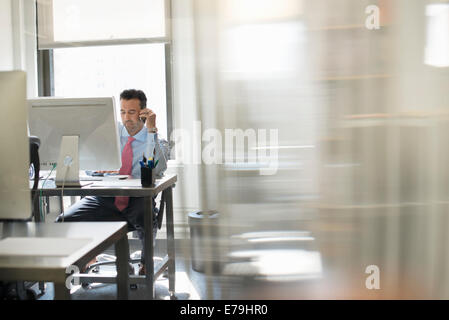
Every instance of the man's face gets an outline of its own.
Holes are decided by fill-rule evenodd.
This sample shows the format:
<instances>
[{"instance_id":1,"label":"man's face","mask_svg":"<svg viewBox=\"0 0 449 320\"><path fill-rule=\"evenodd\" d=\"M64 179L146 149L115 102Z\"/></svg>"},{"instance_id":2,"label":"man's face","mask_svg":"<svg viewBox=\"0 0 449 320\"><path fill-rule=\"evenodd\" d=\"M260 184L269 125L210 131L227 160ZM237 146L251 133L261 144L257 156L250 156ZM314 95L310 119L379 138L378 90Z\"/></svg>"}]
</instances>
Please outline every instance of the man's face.
<instances>
[{"instance_id":1,"label":"man's face","mask_svg":"<svg viewBox=\"0 0 449 320\"><path fill-rule=\"evenodd\" d=\"M139 99L133 99L127 100L121 99L121 116L122 122L128 131L129 135L133 136L141 130L144 124L139 118L139 113L141 109L140 107L140 103Z\"/></svg>"}]
</instances>

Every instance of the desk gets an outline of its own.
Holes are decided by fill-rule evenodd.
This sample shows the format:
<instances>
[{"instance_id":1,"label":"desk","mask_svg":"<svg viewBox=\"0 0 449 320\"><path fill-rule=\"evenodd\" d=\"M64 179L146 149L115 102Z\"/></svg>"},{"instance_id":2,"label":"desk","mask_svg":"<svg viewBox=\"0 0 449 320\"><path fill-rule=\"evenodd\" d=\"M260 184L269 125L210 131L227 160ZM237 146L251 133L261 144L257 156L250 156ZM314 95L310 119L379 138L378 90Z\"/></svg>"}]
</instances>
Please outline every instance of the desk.
<instances>
[{"instance_id":1,"label":"desk","mask_svg":"<svg viewBox=\"0 0 449 320\"><path fill-rule=\"evenodd\" d=\"M149 295L150 300L154 298L154 280L166 269L168 269L169 279L169 294L174 298L175 286L175 259L174 236L173 211L173 200L172 189L177 180L177 175L171 174L156 180L154 187L148 188L143 188L139 179L132 179L120 180L111 178L100 181L92 181L92 184L79 188L64 188L64 196L115 196L144 197L144 212L148 213L144 215L145 243L145 260L146 276L130 276L129 281L131 284L144 283L150 288ZM158 266L154 267L153 228L152 224L153 216L152 197L161 192L165 202L166 207L167 247L167 255ZM105 283L115 281L115 279L110 277L99 275L81 275L83 282L101 282ZM43 189L39 189L43 196L61 196L61 189L53 187L46 187ZM83 184L88 181L82 181Z\"/></svg>"},{"instance_id":2,"label":"desk","mask_svg":"<svg viewBox=\"0 0 449 320\"><path fill-rule=\"evenodd\" d=\"M70 291L66 286L68 266L76 265L80 269L89 261L115 243L117 259L117 277L113 279L117 282L119 299L127 299L129 287L128 276L128 269L129 249L127 235L127 222L78 222L59 224L53 223L49 224L29 222L10 222L8 223L0 223L0 236L4 241L20 238L37 242L41 240L54 241L62 241L72 240L76 245L69 249L58 246L54 248L65 251L57 253L53 250L43 249L38 246L34 247L23 248L23 252L16 249L13 255L0 251L0 279L6 281L22 280L27 281L44 281L55 282L55 299L70 299Z\"/></svg>"}]
</instances>

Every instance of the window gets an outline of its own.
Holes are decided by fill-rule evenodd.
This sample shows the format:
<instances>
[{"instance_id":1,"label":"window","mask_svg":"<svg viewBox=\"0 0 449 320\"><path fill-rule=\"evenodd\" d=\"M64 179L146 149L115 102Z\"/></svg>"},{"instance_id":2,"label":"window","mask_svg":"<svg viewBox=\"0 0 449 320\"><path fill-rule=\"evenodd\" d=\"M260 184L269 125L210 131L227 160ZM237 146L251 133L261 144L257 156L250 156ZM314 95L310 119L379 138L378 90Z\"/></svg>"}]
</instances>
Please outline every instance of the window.
<instances>
[{"instance_id":1,"label":"window","mask_svg":"<svg viewBox=\"0 0 449 320\"><path fill-rule=\"evenodd\" d=\"M449 43L447 40L449 37L449 3L438 3L436 4L431 4L426 6L427 26L427 38L425 50L425 64L437 67L449 67Z\"/></svg>"},{"instance_id":2,"label":"window","mask_svg":"<svg viewBox=\"0 0 449 320\"><path fill-rule=\"evenodd\" d=\"M48 59L40 59L40 74L41 90L40 95L50 95L68 97L115 96L117 115L120 120L119 106L119 94L125 89L140 89L144 91L148 100L147 106L156 112L159 132L162 137L169 137L171 130L171 104L171 97L170 70L171 42L169 21L170 9L168 0L98 0L94 1L84 0L38 0L38 49L41 56L46 55Z\"/></svg>"},{"instance_id":3,"label":"window","mask_svg":"<svg viewBox=\"0 0 449 320\"><path fill-rule=\"evenodd\" d=\"M134 88L143 90L148 98L147 106L156 113L158 129L162 136L167 137L166 113L165 66L164 44L139 44L135 45L103 46L54 49L53 55L54 73L54 95L64 97L115 96L117 115L120 120L119 107L119 95L123 89Z\"/></svg>"}]
</instances>

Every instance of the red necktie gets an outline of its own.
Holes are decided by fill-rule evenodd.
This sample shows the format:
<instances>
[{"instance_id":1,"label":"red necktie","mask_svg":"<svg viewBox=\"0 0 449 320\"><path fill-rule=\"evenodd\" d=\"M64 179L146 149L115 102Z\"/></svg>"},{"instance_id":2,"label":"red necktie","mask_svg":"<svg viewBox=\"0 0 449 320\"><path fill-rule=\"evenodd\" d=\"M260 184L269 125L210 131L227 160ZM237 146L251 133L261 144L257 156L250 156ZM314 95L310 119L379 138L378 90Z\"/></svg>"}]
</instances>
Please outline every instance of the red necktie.
<instances>
[{"instance_id":1,"label":"red necktie","mask_svg":"<svg viewBox=\"0 0 449 320\"><path fill-rule=\"evenodd\" d=\"M119 171L120 176L121 175L131 175L132 170L132 166L133 154L131 143L136 139L130 136L129 135L126 145L125 145L123 150L121 156L122 165ZM129 199L129 197L115 197L115 204L119 211L123 211L128 205Z\"/></svg>"}]
</instances>

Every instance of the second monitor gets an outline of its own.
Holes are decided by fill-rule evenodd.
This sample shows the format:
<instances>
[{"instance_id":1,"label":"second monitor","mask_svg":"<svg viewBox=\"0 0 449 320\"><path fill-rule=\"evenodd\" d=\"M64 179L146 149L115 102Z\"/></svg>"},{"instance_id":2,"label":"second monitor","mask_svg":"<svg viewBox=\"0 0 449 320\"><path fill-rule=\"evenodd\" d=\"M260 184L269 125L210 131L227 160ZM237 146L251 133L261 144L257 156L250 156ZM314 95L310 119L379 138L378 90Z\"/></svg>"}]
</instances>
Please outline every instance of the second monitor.
<instances>
[{"instance_id":1,"label":"second monitor","mask_svg":"<svg viewBox=\"0 0 449 320\"><path fill-rule=\"evenodd\" d=\"M42 170L51 169L56 163L56 185L79 186L79 170L116 170L121 167L120 148L114 98L110 97L102 98L57 98L47 97L28 100L29 114L29 124L30 134L39 137L41 141L39 153Z\"/></svg>"}]
</instances>

